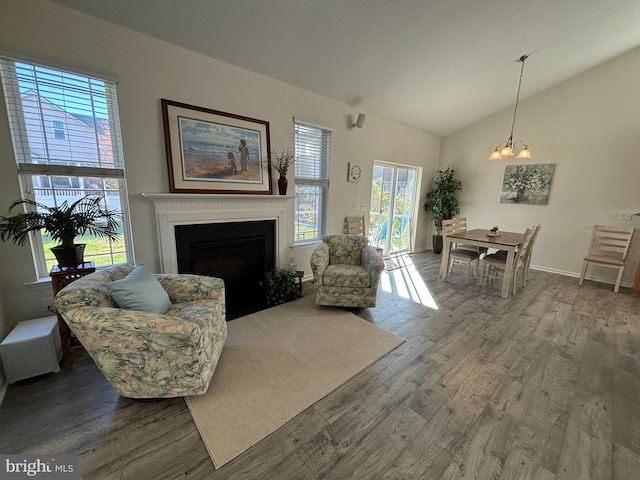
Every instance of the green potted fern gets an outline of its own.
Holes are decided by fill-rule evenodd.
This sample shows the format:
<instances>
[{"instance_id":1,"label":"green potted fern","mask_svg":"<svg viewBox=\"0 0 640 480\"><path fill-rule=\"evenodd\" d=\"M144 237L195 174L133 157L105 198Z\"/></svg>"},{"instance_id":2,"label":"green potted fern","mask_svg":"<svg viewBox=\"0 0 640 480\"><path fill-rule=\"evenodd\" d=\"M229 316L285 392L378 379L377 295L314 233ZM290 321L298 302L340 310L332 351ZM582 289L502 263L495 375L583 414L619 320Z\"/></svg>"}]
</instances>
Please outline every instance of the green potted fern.
<instances>
[{"instance_id":1,"label":"green potted fern","mask_svg":"<svg viewBox=\"0 0 640 480\"><path fill-rule=\"evenodd\" d=\"M84 250L85 244L76 243L76 237L89 234L117 241L121 238L118 229L122 213L103 205L103 197L97 196L85 196L69 204L65 201L55 208L30 199L20 199L13 202L8 209L10 213L15 207L23 206L25 211L6 217L0 215L0 239L5 242L10 240L19 245L24 245L31 232L42 231L50 236L58 245L51 249L60 267L76 267L84 263Z\"/></svg>"},{"instance_id":2,"label":"green potted fern","mask_svg":"<svg viewBox=\"0 0 640 480\"><path fill-rule=\"evenodd\" d=\"M266 301L269 306L273 306L285 303L300 298L300 286L297 282L297 278L296 274L286 269L272 269L265 274L263 279L262 286Z\"/></svg>"},{"instance_id":3,"label":"green potted fern","mask_svg":"<svg viewBox=\"0 0 640 480\"><path fill-rule=\"evenodd\" d=\"M460 212L459 203L456 196L457 192L462 191L462 182L456 179L454 169L448 166L446 170L438 170L435 182L435 187L426 194L426 200L424 208L434 221L436 232L433 236L433 245L434 253L441 253L443 248L442 229L443 221L452 218Z\"/></svg>"}]
</instances>

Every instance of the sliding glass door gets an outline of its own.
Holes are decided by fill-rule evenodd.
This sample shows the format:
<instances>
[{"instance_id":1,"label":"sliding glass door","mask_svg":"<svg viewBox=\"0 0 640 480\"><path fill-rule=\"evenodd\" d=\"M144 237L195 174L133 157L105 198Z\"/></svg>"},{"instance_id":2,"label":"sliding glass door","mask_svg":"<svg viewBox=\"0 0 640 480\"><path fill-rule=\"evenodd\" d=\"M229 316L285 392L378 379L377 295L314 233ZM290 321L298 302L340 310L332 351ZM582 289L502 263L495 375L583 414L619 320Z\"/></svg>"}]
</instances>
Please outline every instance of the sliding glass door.
<instances>
[{"instance_id":1,"label":"sliding glass door","mask_svg":"<svg viewBox=\"0 0 640 480\"><path fill-rule=\"evenodd\" d=\"M412 251L412 235L414 223L412 217L414 209L417 169L413 167L380 162L374 162L371 199L371 209L369 227L369 236L370 244L383 249L384 254L398 253L404 251Z\"/></svg>"}]
</instances>

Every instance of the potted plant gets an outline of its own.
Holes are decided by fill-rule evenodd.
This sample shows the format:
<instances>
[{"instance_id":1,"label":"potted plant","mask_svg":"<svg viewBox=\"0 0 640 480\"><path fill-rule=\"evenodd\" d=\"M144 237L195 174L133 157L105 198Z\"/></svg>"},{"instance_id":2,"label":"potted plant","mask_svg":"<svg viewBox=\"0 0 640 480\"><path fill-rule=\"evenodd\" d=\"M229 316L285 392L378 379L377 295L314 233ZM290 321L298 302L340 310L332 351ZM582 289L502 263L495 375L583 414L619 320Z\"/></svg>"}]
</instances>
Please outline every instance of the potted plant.
<instances>
[{"instance_id":1,"label":"potted plant","mask_svg":"<svg viewBox=\"0 0 640 480\"><path fill-rule=\"evenodd\" d=\"M280 195L286 195L288 181L286 177L288 170L293 163L295 158L295 151L289 148L279 153L275 151L272 152L271 165L279 174L278 185Z\"/></svg>"},{"instance_id":2,"label":"potted plant","mask_svg":"<svg viewBox=\"0 0 640 480\"><path fill-rule=\"evenodd\" d=\"M433 243L434 253L441 253L443 248L442 231L442 224L444 220L450 219L460 212L459 204L455 194L462 189L462 181L455 179L455 170L448 166L446 170L438 170L435 182L435 188L426 193L426 202L423 206L434 221L436 232L433 236Z\"/></svg>"},{"instance_id":3,"label":"potted plant","mask_svg":"<svg viewBox=\"0 0 640 480\"><path fill-rule=\"evenodd\" d=\"M118 230L121 213L103 205L103 197L95 196L85 196L69 204L65 201L57 207L53 207L28 199L20 199L13 202L9 208L9 212L19 205L25 206L27 211L8 217L0 216L0 239L4 241L11 240L19 245L23 245L29 236L30 232L43 231L60 244L51 249L57 260L60 267L76 267L84 263L84 244L75 244L75 238L86 233L118 241L120 237Z\"/></svg>"},{"instance_id":4,"label":"potted plant","mask_svg":"<svg viewBox=\"0 0 640 480\"><path fill-rule=\"evenodd\" d=\"M297 282L297 277L295 273L287 269L272 269L265 274L263 279L262 286L265 297L268 305L273 306L285 303L300 298L300 286Z\"/></svg>"}]
</instances>

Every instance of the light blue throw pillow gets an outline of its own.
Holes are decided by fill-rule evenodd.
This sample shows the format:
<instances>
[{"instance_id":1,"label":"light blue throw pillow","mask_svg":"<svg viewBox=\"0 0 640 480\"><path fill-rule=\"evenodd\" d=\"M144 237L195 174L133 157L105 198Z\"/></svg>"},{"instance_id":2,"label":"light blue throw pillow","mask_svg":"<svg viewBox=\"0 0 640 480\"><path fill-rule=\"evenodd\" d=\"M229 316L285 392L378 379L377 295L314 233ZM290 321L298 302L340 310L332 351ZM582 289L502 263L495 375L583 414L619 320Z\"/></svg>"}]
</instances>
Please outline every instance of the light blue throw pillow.
<instances>
[{"instance_id":1,"label":"light blue throw pillow","mask_svg":"<svg viewBox=\"0 0 640 480\"><path fill-rule=\"evenodd\" d=\"M120 308L163 314L172 306L168 295L157 278L149 270L144 264L140 264L124 278L110 282L108 285L109 292Z\"/></svg>"}]
</instances>

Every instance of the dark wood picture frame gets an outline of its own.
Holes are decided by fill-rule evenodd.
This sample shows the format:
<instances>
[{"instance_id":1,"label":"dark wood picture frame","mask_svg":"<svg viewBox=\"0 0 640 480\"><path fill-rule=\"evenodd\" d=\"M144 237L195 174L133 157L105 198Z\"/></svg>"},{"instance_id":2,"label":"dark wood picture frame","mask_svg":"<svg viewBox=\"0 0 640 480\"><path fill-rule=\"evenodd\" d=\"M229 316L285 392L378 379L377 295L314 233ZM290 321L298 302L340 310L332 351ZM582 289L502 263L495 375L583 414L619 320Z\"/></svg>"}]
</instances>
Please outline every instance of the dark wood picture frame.
<instances>
[{"instance_id":1,"label":"dark wood picture frame","mask_svg":"<svg viewBox=\"0 0 640 480\"><path fill-rule=\"evenodd\" d=\"M269 122L165 99L161 99L170 188L171 193L254 194L270 195L272 191L271 166L269 156L270 149Z\"/></svg>"}]
</instances>

